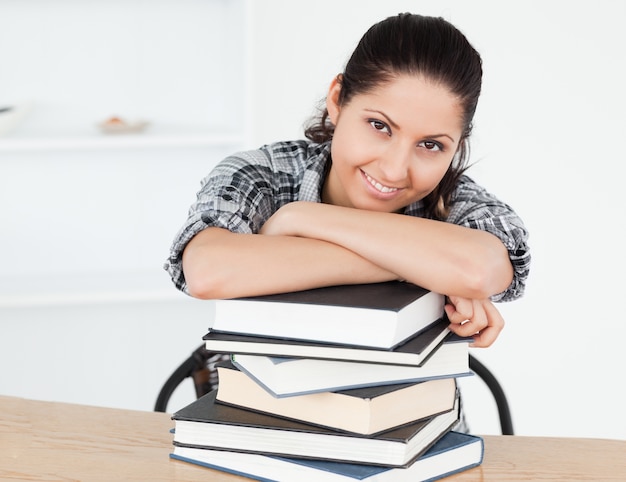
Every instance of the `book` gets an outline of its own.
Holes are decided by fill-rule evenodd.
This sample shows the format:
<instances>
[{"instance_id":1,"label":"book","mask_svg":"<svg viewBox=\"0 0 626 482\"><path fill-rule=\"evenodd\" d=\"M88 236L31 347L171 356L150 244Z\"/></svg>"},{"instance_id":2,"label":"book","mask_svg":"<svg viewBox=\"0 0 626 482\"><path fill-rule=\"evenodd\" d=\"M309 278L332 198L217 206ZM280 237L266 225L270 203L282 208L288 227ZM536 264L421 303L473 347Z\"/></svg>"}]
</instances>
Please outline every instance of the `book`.
<instances>
[{"instance_id":1,"label":"book","mask_svg":"<svg viewBox=\"0 0 626 482\"><path fill-rule=\"evenodd\" d=\"M175 423L173 445L192 447L285 456L398 467L406 467L429 448L459 421L458 402L453 410L373 436L367 436L343 432L237 408L215 402L216 391L214 390L171 415Z\"/></svg>"},{"instance_id":2,"label":"book","mask_svg":"<svg viewBox=\"0 0 626 482\"><path fill-rule=\"evenodd\" d=\"M210 450L175 446L170 458L262 481L285 482L308 480L319 482L352 482L356 481L375 482L403 482L434 481L481 465L484 455L484 440L478 436L451 431L446 434L427 451L407 468L392 468L355 464L303 459L287 458L244 453Z\"/></svg>"},{"instance_id":3,"label":"book","mask_svg":"<svg viewBox=\"0 0 626 482\"><path fill-rule=\"evenodd\" d=\"M454 378L447 378L415 383L407 383L310 394L291 397L277 398L273 396L251 378L227 361L216 364L219 382L216 398L217 402L329 428L367 435L375 434L392 428L436 415L453 409L456 396L456 382Z\"/></svg>"},{"instance_id":4,"label":"book","mask_svg":"<svg viewBox=\"0 0 626 482\"><path fill-rule=\"evenodd\" d=\"M417 382L443 378L468 376L472 374L469 368L469 342L465 339L453 336L443 343L422 366L407 366L299 358L285 358L239 354L230 355L233 364L276 397L282 397L329 391L333 391L382 385Z\"/></svg>"},{"instance_id":5,"label":"book","mask_svg":"<svg viewBox=\"0 0 626 482\"><path fill-rule=\"evenodd\" d=\"M424 363L431 354L451 333L448 328L450 322L442 318L428 328L402 344L392 349L379 349L359 346L338 344L322 344L298 340L287 340L279 338L261 337L236 334L218 333L211 331L204 336L205 347L209 352L249 354L318 359L357 361L375 363L418 366Z\"/></svg>"},{"instance_id":6,"label":"book","mask_svg":"<svg viewBox=\"0 0 626 482\"><path fill-rule=\"evenodd\" d=\"M387 349L392 348L429 326L436 320L444 316L445 296L425 289L408 282L392 281L379 283L334 286L263 296L229 299L219 299L215 301L215 318L211 328L215 332L233 333L340 344L350 344Z\"/></svg>"}]
</instances>

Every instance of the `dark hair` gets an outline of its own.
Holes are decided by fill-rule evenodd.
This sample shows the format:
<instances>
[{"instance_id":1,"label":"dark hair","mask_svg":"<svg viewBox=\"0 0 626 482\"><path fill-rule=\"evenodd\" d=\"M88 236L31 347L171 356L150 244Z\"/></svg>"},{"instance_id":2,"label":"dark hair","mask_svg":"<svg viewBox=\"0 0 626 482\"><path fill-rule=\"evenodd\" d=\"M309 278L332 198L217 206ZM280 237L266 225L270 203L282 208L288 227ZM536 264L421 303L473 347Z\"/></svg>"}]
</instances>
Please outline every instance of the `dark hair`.
<instances>
[{"instance_id":1,"label":"dark hair","mask_svg":"<svg viewBox=\"0 0 626 482\"><path fill-rule=\"evenodd\" d=\"M482 62L480 56L460 31L442 18L403 13L384 20L372 26L361 39L346 65L343 73L337 76L341 86L339 105L347 104L355 95L367 93L400 74L422 75L433 81L446 86L459 100L463 110L464 129L458 150L450 167L435 190L424 199L427 215L435 219L445 219L448 213L451 194L459 178L467 168L469 156L469 138L472 128L472 121L480 95L482 78ZM315 142L325 142L333 139L334 127L328 119L328 111L324 108L320 115L311 120L305 131L306 137Z\"/></svg>"}]
</instances>

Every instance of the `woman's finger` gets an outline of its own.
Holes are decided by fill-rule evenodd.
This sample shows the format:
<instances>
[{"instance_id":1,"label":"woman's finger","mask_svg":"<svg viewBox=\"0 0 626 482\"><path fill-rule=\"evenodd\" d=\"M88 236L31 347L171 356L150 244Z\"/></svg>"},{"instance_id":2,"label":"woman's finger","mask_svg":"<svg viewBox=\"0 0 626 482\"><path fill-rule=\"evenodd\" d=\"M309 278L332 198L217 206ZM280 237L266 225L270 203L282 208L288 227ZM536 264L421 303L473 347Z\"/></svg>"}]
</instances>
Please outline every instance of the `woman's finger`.
<instances>
[{"instance_id":1,"label":"woman's finger","mask_svg":"<svg viewBox=\"0 0 626 482\"><path fill-rule=\"evenodd\" d=\"M449 327L453 332L460 336L466 337L475 335L488 326L488 319L482 304L480 300L471 300L472 306L472 318L465 320L459 324L453 324Z\"/></svg>"},{"instance_id":2,"label":"woman's finger","mask_svg":"<svg viewBox=\"0 0 626 482\"><path fill-rule=\"evenodd\" d=\"M459 325L469 320L474 316L473 311L473 304L472 300L456 297L448 297L450 303L446 304L445 309L448 318L451 323Z\"/></svg>"},{"instance_id":3,"label":"woman's finger","mask_svg":"<svg viewBox=\"0 0 626 482\"><path fill-rule=\"evenodd\" d=\"M497 338L504 327L505 321L495 306L488 299L483 304L483 309L487 319L487 327L473 335L474 342L469 346L476 347L480 347L482 348L490 346Z\"/></svg>"}]
</instances>

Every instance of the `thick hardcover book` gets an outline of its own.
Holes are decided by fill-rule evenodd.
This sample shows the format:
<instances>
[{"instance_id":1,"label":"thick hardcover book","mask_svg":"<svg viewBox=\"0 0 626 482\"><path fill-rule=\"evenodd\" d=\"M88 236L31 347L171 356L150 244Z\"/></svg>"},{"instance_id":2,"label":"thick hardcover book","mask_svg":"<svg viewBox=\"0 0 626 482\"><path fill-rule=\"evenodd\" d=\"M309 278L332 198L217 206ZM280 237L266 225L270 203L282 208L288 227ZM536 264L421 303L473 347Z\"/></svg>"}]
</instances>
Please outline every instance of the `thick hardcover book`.
<instances>
[{"instance_id":1,"label":"thick hardcover book","mask_svg":"<svg viewBox=\"0 0 626 482\"><path fill-rule=\"evenodd\" d=\"M398 384L331 392L327 392L280 398L274 397L250 377L228 362L223 362L217 365L219 380L217 395L218 402L303 422L366 435L371 435L438 414L453 409L456 396L456 382L454 378L439 379L424 382Z\"/></svg>"},{"instance_id":2,"label":"thick hardcover book","mask_svg":"<svg viewBox=\"0 0 626 482\"><path fill-rule=\"evenodd\" d=\"M469 344L467 340L453 336L434 352L427 362L420 366L406 366L299 358L284 358L238 354L231 355L231 359L236 366L276 397L282 397L321 392L373 386L416 382L442 378L459 377L471 375L469 367Z\"/></svg>"},{"instance_id":3,"label":"thick hardcover book","mask_svg":"<svg viewBox=\"0 0 626 482\"><path fill-rule=\"evenodd\" d=\"M172 417L175 422L174 445L203 448L326 460L398 467L407 466L427 450L448 431L459 420L458 403L452 410L425 420L406 425L374 436L352 434L241 409L215 402L214 390L175 413Z\"/></svg>"},{"instance_id":4,"label":"thick hardcover book","mask_svg":"<svg viewBox=\"0 0 626 482\"><path fill-rule=\"evenodd\" d=\"M182 447L174 447L171 458L226 472L240 475L256 480L278 482L289 482L303 480L319 482L352 482L356 481L375 482L403 482L434 481L478 466L482 463L484 454L484 443L482 437L451 431L447 433L426 452L407 468L389 468L347 463L268 456L253 454Z\"/></svg>"},{"instance_id":5,"label":"thick hardcover book","mask_svg":"<svg viewBox=\"0 0 626 482\"><path fill-rule=\"evenodd\" d=\"M215 319L212 326L212 331L342 344L350 344L380 348L392 348L429 326L436 320L444 316L445 296L406 282L392 281L380 283L334 286L265 296L218 300L215 303Z\"/></svg>"},{"instance_id":6,"label":"thick hardcover book","mask_svg":"<svg viewBox=\"0 0 626 482\"><path fill-rule=\"evenodd\" d=\"M290 357L354 361L373 363L418 366L422 365L436 348L452 333L448 330L449 322L445 319L440 319L424 331L393 349L380 349L333 344L322 344L304 341L221 333L211 331L203 337L206 349L211 352L224 353L233 353Z\"/></svg>"}]
</instances>

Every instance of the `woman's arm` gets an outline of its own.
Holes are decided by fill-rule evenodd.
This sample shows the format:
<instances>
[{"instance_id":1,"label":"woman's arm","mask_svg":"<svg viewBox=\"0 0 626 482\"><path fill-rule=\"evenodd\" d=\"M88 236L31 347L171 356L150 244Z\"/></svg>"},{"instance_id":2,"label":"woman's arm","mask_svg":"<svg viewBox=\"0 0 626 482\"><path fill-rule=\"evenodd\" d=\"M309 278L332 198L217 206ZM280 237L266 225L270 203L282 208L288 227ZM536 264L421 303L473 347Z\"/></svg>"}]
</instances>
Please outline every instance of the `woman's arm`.
<instances>
[{"instance_id":1,"label":"woman's arm","mask_svg":"<svg viewBox=\"0 0 626 482\"><path fill-rule=\"evenodd\" d=\"M511 283L513 276L513 268L506 248L497 237L487 232L447 223L404 215L366 211L321 204L296 202L283 207L264 225L262 232L266 234L298 236L308 239L318 239L342 246L401 278L434 291L447 294L449 299L446 309L452 331L461 336L474 336L474 347L488 347L495 341L504 326L504 320L488 297L505 290Z\"/></svg>"},{"instance_id":2,"label":"woman's arm","mask_svg":"<svg viewBox=\"0 0 626 482\"><path fill-rule=\"evenodd\" d=\"M473 232L487 234L477 230L401 215L368 212L312 203L292 203L277 212L263 227L261 234L237 234L221 228L207 228L196 235L188 244L183 254L183 267L189 293L198 298L224 298L266 294L348 283L365 283L399 279L393 270L380 267L384 262L403 274L403 278L435 291L450 294L458 284L457 292L476 293L462 285L465 280L478 279L483 275L467 276L463 270L497 269L497 263L488 263L489 249L495 249L497 256L499 240L489 234L486 249L477 249L483 236L472 237ZM504 321L487 296L450 295L446 311L451 322L451 330L462 336L474 336L474 346L485 347L493 343L504 326ZM375 258L380 265L357 253L358 248ZM338 244L341 240L352 246L353 250ZM411 268L420 270L412 277ZM460 250L447 254L445 249ZM405 225L404 220L418 220ZM308 237L314 235L324 237L328 239Z\"/></svg>"},{"instance_id":3,"label":"woman's arm","mask_svg":"<svg viewBox=\"0 0 626 482\"><path fill-rule=\"evenodd\" d=\"M384 269L342 246L323 240L281 235L269 236L261 234L237 234L221 228L212 227L204 230L193 237L184 250L182 264L189 294L197 298L210 299L259 295L306 289L337 284L378 282L396 279L396 275Z\"/></svg>"},{"instance_id":4,"label":"woman's arm","mask_svg":"<svg viewBox=\"0 0 626 482\"><path fill-rule=\"evenodd\" d=\"M325 241L345 248L403 279L437 292L468 299L485 299L506 289L512 281L513 270L506 248L497 237L489 233L448 223L398 214L383 213L347 208L317 203L295 202L282 207L264 226L262 232L268 234L294 236Z\"/></svg>"}]
</instances>

